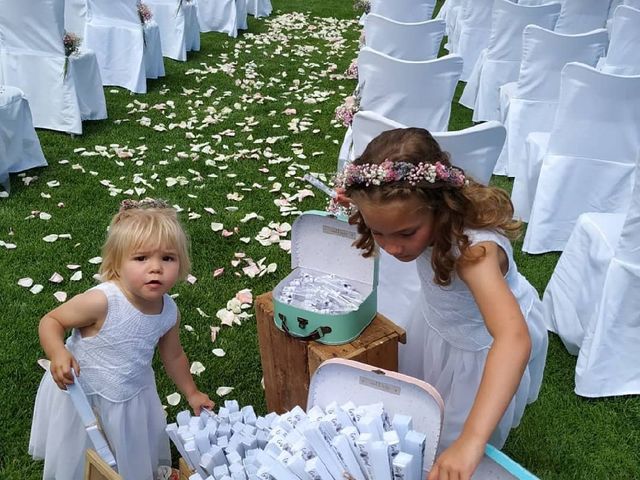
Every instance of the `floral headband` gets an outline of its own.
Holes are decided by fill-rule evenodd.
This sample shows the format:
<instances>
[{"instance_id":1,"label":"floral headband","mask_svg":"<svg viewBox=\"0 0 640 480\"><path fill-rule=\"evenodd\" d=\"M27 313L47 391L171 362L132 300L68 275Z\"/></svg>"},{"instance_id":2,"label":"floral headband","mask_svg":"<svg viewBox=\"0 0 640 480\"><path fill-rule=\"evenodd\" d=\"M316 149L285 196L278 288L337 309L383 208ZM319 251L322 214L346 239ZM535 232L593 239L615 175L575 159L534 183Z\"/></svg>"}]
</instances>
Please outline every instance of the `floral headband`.
<instances>
[{"instance_id":1,"label":"floral headband","mask_svg":"<svg viewBox=\"0 0 640 480\"><path fill-rule=\"evenodd\" d=\"M461 187L469 183L461 169L446 165L438 161L434 163L421 162L416 165L408 162L393 162L387 159L380 164L366 164L360 165L350 164L340 173L336 176L334 183L336 187L345 189L354 185L375 186L397 182L407 182L413 187L422 182L432 183L441 182L456 187Z\"/></svg>"},{"instance_id":2,"label":"floral headband","mask_svg":"<svg viewBox=\"0 0 640 480\"><path fill-rule=\"evenodd\" d=\"M155 208L159 209L170 208L170 205L165 200L157 199L148 198L141 200L135 200L127 199L122 201L120 207L119 212L123 212L127 210L134 209L146 209Z\"/></svg>"}]
</instances>

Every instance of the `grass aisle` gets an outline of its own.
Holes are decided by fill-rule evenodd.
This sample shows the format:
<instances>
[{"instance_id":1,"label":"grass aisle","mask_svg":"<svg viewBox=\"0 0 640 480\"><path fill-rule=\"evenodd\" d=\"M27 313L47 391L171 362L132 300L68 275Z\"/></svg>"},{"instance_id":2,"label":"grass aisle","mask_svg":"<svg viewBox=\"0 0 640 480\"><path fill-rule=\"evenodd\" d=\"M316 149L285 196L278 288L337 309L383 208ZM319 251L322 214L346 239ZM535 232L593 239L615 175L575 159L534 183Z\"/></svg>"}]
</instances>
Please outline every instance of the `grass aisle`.
<instances>
[{"instance_id":1,"label":"grass aisle","mask_svg":"<svg viewBox=\"0 0 640 480\"><path fill-rule=\"evenodd\" d=\"M150 83L148 95L132 95L122 89L106 87L109 120L84 124L85 134L75 138L55 132L37 131L50 167L12 178L12 196L0 200L0 240L17 245L15 249L0 248L0 281L2 297L0 372L3 384L0 414L0 479L41 479L41 464L29 459L27 448L33 401L42 372L36 361L43 356L37 337L38 318L58 304L53 294L62 290L70 297L91 287L98 267L89 261L99 255L108 222L124 197L159 196L182 209L181 217L192 240L194 284L184 283L173 289L183 316L181 337L191 361L200 361L206 369L196 382L218 402L234 397L242 404L253 404L260 414L265 412L254 317L232 327L223 325L216 315L238 291L249 287L256 296L271 289L289 270L289 254L277 242L267 247L254 238L271 222L293 222L293 216L282 216L279 204L290 203L292 212L324 207L325 201L318 193L309 197L301 178L306 171L333 173L344 129L333 122L333 112L356 83L341 76L356 53L359 30L350 0L273 0L275 12L268 20L250 18L249 31L235 39L212 33L202 35L202 50L184 63L165 60L167 77ZM640 402L637 397L591 401L576 397L572 392L575 361L553 337L545 379L539 401L527 409L522 425L512 433L505 452L543 478L640 478ZM516 258L524 273L542 293L558 255L536 256L520 255ZM460 129L470 125L470 112L455 103L450 128ZM248 257L264 267L275 262L278 270L253 278L247 275ZM158 364L158 388L162 401L175 390ZM27 276L44 287L38 294L18 285L18 280ZM185 400L167 409L170 419L187 406ZM220 386L235 388L225 398L215 395ZM50 243L42 239L52 234L70 234ZM56 271L65 279L57 284L48 280ZM222 327L212 344L211 327ZM222 348L227 354L217 358L212 350ZM233 235L222 236L214 222ZM71 276L81 270L83 278L72 281ZM213 272L222 267L225 272L214 278ZM496 180L499 185L510 188L508 181Z\"/></svg>"}]
</instances>

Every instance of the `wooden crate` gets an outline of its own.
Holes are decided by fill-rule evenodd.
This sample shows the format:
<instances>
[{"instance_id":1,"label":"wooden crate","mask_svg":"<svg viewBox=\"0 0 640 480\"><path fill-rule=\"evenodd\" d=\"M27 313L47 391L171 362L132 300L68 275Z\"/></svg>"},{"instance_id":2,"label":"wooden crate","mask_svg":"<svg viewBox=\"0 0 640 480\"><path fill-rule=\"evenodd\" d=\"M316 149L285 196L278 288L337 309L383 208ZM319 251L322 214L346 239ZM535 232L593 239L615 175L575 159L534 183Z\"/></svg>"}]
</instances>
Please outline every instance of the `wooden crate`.
<instances>
[{"instance_id":1,"label":"wooden crate","mask_svg":"<svg viewBox=\"0 0 640 480\"><path fill-rule=\"evenodd\" d=\"M357 339L348 344L333 346L296 340L286 335L275 326L272 294L269 292L257 297L255 303L259 343L264 379L266 403L269 412L282 413L298 405L306 409L306 404L311 376L323 361L333 358L350 359L396 372L398 368L398 343L406 343L405 331L383 316L379 314Z\"/></svg>"},{"instance_id":2,"label":"wooden crate","mask_svg":"<svg viewBox=\"0 0 640 480\"><path fill-rule=\"evenodd\" d=\"M96 451L92 449L88 449L86 453L84 480L123 480L121 476L116 472L100 457Z\"/></svg>"}]
</instances>

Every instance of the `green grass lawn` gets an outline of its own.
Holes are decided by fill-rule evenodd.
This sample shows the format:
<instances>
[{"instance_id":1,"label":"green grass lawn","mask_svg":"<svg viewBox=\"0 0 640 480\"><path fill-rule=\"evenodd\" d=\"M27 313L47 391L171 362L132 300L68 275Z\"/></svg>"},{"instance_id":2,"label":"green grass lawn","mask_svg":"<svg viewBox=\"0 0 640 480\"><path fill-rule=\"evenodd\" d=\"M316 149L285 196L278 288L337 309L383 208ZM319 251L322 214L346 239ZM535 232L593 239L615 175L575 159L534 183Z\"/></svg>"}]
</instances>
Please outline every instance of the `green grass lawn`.
<instances>
[{"instance_id":1,"label":"green grass lawn","mask_svg":"<svg viewBox=\"0 0 640 480\"><path fill-rule=\"evenodd\" d=\"M122 199L139 195L165 198L182 209L182 218L192 242L194 284L182 283L174 289L183 318L182 341L190 360L202 362L206 368L196 382L218 402L234 397L242 404L253 404L259 413L266 413L260 380L262 376L254 320L250 318L240 326L223 327L213 344L210 326L221 326L215 314L241 289L250 288L255 295L268 291L289 271L289 255L277 245L263 247L253 238L270 222L293 222L293 217L282 217L274 201L297 193L305 184L299 180L306 171L333 173L344 129L333 122L333 111L356 84L341 76L356 53L360 28L350 0L273 0L275 12L268 20L250 17L249 30L235 39L216 33L202 34L202 51L190 54L186 64L165 59L167 77L150 83L147 95L133 95L123 89L106 87L109 120L84 123L84 135L74 138L57 132L37 131L50 167L13 176L11 196L0 200L0 240L17 245L15 249L0 248L1 324L0 376L3 386L0 402L0 479L41 479L41 464L30 459L27 450L33 401L42 372L36 361L43 356L36 333L39 318L58 304L52 293L64 290L70 297L91 287L98 267L88 261L99 254L107 226ZM504 451L542 478L640 478L640 400L636 397L588 400L573 394L574 359L552 335L544 384L538 401L528 408L520 427L513 431ZM559 255L516 255L520 269L542 294ZM278 271L251 279L231 263L240 251L256 261L278 264ZM451 130L471 126L470 111L454 103ZM326 200L316 191L316 196L290 202L300 210L323 208ZM175 390L160 367L156 371L162 400ZM36 295L16 282L26 276L45 287ZM227 230L239 229L228 239L211 230L211 222L223 223ZM72 282L69 265L79 265L83 278ZM220 385L235 389L224 399L214 394ZM50 244L41 239L49 234L71 234ZM168 410L169 419L187 407L184 401ZM65 278L59 285L48 281L55 271ZM263 217L242 222L243 217L253 211ZM509 180L495 179L495 184L510 190ZM213 356L212 348L225 349L225 357ZM223 266L224 274L214 278L211 272ZM39 211L51 214L50 220L39 219ZM285 109L295 109L295 114L284 115Z\"/></svg>"}]
</instances>

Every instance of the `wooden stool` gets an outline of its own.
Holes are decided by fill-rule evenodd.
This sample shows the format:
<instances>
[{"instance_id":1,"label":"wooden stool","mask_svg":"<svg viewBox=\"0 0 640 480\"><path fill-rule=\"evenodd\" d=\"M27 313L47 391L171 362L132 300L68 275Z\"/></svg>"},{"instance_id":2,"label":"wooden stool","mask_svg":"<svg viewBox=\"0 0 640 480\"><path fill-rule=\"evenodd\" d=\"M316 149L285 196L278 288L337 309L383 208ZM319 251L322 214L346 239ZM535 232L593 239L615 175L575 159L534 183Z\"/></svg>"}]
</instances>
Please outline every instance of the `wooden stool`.
<instances>
[{"instance_id":1,"label":"wooden stool","mask_svg":"<svg viewBox=\"0 0 640 480\"><path fill-rule=\"evenodd\" d=\"M272 293L268 292L257 297L255 303L260 353L264 379L266 403L268 412L282 413L298 405L306 409L310 378L323 361L333 358L341 358L354 360L374 366L393 371L398 370L398 343L406 343L406 332L379 313L372 322L357 339L347 344L332 346L314 342L305 342L291 338L278 329L274 322L274 311Z\"/></svg>"}]
</instances>

